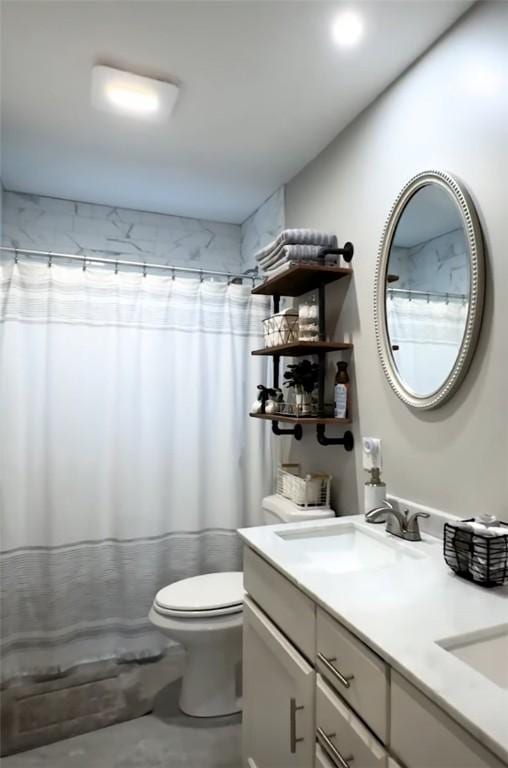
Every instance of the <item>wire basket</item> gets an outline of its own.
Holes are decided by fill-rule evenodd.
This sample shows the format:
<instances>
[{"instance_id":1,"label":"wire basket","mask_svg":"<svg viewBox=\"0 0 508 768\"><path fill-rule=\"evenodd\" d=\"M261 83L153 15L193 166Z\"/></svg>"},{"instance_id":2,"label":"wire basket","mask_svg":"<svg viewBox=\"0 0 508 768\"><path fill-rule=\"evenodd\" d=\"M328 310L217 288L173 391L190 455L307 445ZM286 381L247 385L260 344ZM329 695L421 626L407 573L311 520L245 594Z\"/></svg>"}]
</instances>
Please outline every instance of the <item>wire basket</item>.
<instances>
[{"instance_id":1,"label":"wire basket","mask_svg":"<svg viewBox=\"0 0 508 768\"><path fill-rule=\"evenodd\" d=\"M319 473L313 474L300 475L300 464L283 464L278 468L276 492L280 495L290 500L297 505L303 507L329 507L330 503L330 492L331 476Z\"/></svg>"},{"instance_id":2,"label":"wire basket","mask_svg":"<svg viewBox=\"0 0 508 768\"><path fill-rule=\"evenodd\" d=\"M464 578L487 587L501 586L508 582L508 525L497 521L496 526L506 528L506 535L501 534L494 536L471 530L446 522L444 526L444 558L450 568L460 576ZM473 522L473 518L462 521L464 523Z\"/></svg>"},{"instance_id":3,"label":"wire basket","mask_svg":"<svg viewBox=\"0 0 508 768\"><path fill-rule=\"evenodd\" d=\"M263 320L263 327L265 348L284 344L290 344L298 341L298 313L294 310L286 310L285 312L281 312Z\"/></svg>"},{"instance_id":4,"label":"wire basket","mask_svg":"<svg viewBox=\"0 0 508 768\"><path fill-rule=\"evenodd\" d=\"M294 402L287 402L279 403L277 407L277 411L272 414L274 416L279 415L292 416L300 418L322 416L328 418L334 415L334 403L325 403L320 412L317 402L314 401L310 403L310 410L306 413L302 413L302 406Z\"/></svg>"}]
</instances>

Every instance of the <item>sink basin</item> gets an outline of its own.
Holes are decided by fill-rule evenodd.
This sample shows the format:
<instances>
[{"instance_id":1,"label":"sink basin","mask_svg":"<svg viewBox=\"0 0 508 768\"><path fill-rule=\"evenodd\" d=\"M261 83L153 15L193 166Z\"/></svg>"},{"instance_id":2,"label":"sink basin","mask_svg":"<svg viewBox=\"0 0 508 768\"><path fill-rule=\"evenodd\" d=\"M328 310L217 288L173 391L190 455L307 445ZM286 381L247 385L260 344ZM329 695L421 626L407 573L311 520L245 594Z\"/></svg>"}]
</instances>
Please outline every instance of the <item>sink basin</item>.
<instances>
[{"instance_id":1,"label":"sink basin","mask_svg":"<svg viewBox=\"0 0 508 768\"><path fill-rule=\"evenodd\" d=\"M508 689L508 624L470 634L444 640L438 641L438 645L448 651L481 674L489 679L501 688Z\"/></svg>"},{"instance_id":2,"label":"sink basin","mask_svg":"<svg viewBox=\"0 0 508 768\"><path fill-rule=\"evenodd\" d=\"M299 561L299 565L305 569L335 574L360 571L395 565L407 559L417 559L426 556L412 550L395 539L391 541L380 537L376 534L359 528L352 524L336 524L296 530L280 530L276 535L285 541L288 547L292 548Z\"/></svg>"}]
</instances>

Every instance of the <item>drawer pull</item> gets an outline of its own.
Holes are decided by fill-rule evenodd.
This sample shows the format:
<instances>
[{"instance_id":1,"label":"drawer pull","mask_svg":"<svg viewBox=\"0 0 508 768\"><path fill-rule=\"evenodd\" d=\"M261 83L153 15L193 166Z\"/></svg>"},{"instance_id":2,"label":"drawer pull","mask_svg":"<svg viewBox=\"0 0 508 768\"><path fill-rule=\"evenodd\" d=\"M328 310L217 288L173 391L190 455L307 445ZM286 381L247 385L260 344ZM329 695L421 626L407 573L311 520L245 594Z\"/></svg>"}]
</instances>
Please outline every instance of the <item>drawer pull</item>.
<instances>
[{"instance_id":1,"label":"drawer pull","mask_svg":"<svg viewBox=\"0 0 508 768\"><path fill-rule=\"evenodd\" d=\"M318 726L316 733L318 742L338 768L350 768L350 764L354 759L353 755L344 758L334 744L332 743L331 738L335 738L335 733L329 734L328 735Z\"/></svg>"},{"instance_id":2,"label":"drawer pull","mask_svg":"<svg viewBox=\"0 0 508 768\"><path fill-rule=\"evenodd\" d=\"M297 743L305 741L303 737L297 737L296 732L296 712L304 709L304 706L302 705L297 706L295 698L290 698L290 750L291 754L296 754L296 749Z\"/></svg>"},{"instance_id":3,"label":"drawer pull","mask_svg":"<svg viewBox=\"0 0 508 768\"><path fill-rule=\"evenodd\" d=\"M349 689L350 687L350 682L354 679L354 675L345 676L330 662L336 661L336 657L332 657L331 659L327 659L324 655L319 652L317 655L317 658L330 673L345 687Z\"/></svg>"}]
</instances>

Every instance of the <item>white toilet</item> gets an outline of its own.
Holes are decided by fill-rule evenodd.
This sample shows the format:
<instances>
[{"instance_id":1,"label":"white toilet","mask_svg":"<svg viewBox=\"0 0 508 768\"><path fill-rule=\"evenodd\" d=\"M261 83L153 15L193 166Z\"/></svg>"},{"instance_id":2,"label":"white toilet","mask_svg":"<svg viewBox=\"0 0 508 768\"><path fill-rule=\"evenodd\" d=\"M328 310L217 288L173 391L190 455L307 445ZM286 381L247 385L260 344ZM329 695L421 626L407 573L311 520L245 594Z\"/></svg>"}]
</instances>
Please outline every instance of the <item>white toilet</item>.
<instances>
[{"instance_id":1,"label":"white toilet","mask_svg":"<svg viewBox=\"0 0 508 768\"><path fill-rule=\"evenodd\" d=\"M197 717L211 717L232 714L241 710L241 702L237 693L237 670L241 660L242 640L243 572L227 572L206 574L182 580L161 589L156 595L149 613L149 620L166 635L182 644L187 652L186 666L183 678L179 704L181 710L186 714ZM264 524L288 523L333 517L334 511L324 507L302 509L280 496L272 495L262 500Z\"/></svg>"}]
</instances>

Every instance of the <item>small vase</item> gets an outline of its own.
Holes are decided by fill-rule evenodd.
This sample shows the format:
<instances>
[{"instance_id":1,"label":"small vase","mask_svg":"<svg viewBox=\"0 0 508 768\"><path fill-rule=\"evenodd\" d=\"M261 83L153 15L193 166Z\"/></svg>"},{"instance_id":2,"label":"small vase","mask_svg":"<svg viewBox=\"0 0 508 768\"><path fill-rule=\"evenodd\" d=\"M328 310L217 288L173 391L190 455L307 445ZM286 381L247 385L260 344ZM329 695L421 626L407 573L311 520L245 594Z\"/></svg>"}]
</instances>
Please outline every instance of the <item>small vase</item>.
<instances>
[{"instance_id":1,"label":"small vase","mask_svg":"<svg viewBox=\"0 0 508 768\"><path fill-rule=\"evenodd\" d=\"M312 397L311 393L303 392L297 392L295 396L296 398L296 406L297 414L303 416L311 414L312 410Z\"/></svg>"}]
</instances>

